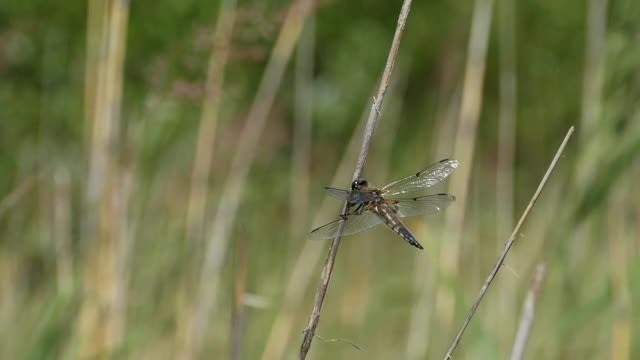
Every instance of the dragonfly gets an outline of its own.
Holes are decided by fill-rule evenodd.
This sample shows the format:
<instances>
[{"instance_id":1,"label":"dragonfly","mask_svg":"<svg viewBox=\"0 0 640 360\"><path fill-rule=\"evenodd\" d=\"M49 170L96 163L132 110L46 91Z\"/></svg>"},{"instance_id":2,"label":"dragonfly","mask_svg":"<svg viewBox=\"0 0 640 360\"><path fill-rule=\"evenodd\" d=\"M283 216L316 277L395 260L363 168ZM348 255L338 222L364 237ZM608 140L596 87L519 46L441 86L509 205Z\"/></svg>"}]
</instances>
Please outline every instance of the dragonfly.
<instances>
[{"instance_id":1,"label":"dragonfly","mask_svg":"<svg viewBox=\"0 0 640 360\"><path fill-rule=\"evenodd\" d=\"M420 192L435 185L448 177L457 167L459 163L455 160L444 159L415 174L393 182L379 189L372 185L367 180L359 179L352 182L350 191L328 187L324 189L327 195L347 202L347 211L339 219L319 227L311 231L310 238L314 240L333 239L337 234L342 222L344 222L342 235L351 235L380 224L385 224L412 246L422 250L423 247L403 223L400 218L431 214L444 209L455 201L455 197L445 193L420 196Z\"/></svg>"}]
</instances>

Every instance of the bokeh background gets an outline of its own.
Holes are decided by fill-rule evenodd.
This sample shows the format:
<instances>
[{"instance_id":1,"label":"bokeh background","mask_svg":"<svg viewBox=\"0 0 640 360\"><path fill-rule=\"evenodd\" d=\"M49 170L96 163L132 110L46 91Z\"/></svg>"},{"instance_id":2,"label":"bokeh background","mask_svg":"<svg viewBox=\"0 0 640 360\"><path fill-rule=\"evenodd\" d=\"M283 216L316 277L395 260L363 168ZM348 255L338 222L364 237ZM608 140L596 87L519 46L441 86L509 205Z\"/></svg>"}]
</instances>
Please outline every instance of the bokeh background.
<instances>
[{"instance_id":1,"label":"bokeh background","mask_svg":"<svg viewBox=\"0 0 640 360\"><path fill-rule=\"evenodd\" d=\"M336 218L342 204L323 195L322 186L348 187L367 114L385 62L401 6L401 1L178 1L71 0L65 1L2 1L0 11L0 359L295 359L330 243L306 241L308 230ZM378 186L415 172L442 158L458 158L461 167L432 192L448 191L459 199L446 212L405 221L426 249L420 252L383 227L345 238L341 244L318 330L309 359L441 359L570 125L577 130L454 356L458 359L507 359L537 264L546 264L546 274L537 291L536 309L525 352L527 359L635 359L640 357L640 186L640 3L634 0L457 1L414 1L364 172Z\"/></svg>"}]
</instances>

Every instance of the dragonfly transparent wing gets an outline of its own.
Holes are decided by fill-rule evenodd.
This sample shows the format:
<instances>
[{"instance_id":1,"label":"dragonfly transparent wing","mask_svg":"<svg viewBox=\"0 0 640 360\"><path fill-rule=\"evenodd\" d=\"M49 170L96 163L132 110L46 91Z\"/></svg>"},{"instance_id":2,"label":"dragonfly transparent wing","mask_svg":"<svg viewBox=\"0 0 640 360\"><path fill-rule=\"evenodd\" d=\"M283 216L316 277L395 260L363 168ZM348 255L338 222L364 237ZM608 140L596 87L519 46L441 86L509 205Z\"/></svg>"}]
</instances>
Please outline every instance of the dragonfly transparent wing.
<instances>
[{"instance_id":1,"label":"dragonfly transparent wing","mask_svg":"<svg viewBox=\"0 0 640 360\"><path fill-rule=\"evenodd\" d=\"M410 193L423 190L432 186L438 183L449 176L458 166L458 160L444 160L432 165L416 174L396 181L387 185L381 189L382 195L386 198Z\"/></svg>"},{"instance_id":2,"label":"dragonfly transparent wing","mask_svg":"<svg viewBox=\"0 0 640 360\"><path fill-rule=\"evenodd\" d=\"M326 186L324 190L327 195L342 200L347 201L349 197L349 192L345 190L327 187Z\"/></svg>"},{"instance_id":3,"label":"dragonfly transparent wing","mask_svg":"<svg viewBox=\"0 0 640 360\"><path fill-rule=\"evenodd\" d=\"M342 235L350 235L364 230L379 224L383 221L376 215L370 211L366 211L359 215L349 215L347 218ZM310 234L310 239L315 240L321 240L334 238L341 221L340 219L315 229Z\"/></svg>"},{"instance_id":4,"label":"dragonfly transparent wing","mask_svg":"<svg viewBox=\"0 0 640 360\"><path fill-rule=\"evenodd\" d=\"M409 199L395 200L399 201L393 205L397 211L397 215L400 217L407 217L431 214L442 210L448 207L451 203L455 201L455 197L447 194L436 194L434 195L430 195Z\"/></svg>"}]
</instances>

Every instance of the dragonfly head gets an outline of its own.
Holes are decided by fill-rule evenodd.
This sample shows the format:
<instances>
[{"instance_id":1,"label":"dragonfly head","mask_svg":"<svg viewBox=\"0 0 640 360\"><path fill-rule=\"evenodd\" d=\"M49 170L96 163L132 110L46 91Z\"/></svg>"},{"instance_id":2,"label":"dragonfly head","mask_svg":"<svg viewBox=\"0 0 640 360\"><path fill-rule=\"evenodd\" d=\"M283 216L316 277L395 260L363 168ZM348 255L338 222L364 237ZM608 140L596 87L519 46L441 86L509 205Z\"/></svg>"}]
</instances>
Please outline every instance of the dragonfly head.
<instances>
[{"instance_id":1,"label":"dragonfly head","mask_svg":"<svg viewBox=\"0 0 640 360\"><path fill-rule=\"evenodd\" d=\"M351 185L351 189L354 190L358 190L364 187L368 187L369 185L367 181L365 180L357 179L359 180L355 180Z\"/></svg>"}]
</instances>

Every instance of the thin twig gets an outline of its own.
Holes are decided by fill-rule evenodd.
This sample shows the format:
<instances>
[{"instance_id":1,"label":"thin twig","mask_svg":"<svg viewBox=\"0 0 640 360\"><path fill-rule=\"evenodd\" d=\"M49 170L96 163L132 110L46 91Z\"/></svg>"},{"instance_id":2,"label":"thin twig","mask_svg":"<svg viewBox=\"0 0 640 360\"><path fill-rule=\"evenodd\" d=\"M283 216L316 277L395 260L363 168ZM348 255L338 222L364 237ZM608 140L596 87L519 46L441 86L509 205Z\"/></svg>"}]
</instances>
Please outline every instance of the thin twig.
<instances>
[{"instance_id":1,"label":"thin twig","mask_svg":"<svg viewBox=\"0 0 640 360\"><path fill-rule=\"evenodd\" d=\"M529 337L535 314L535 306L538 294L545 276L546 270L546 263L541 263L536 266L536 270L533 279L523 306L520 322L518 328L514 342L510 359L513 360L521 360L523 357L525 348Z\"/></svg>"},{"instance_id":2,"label":"thin twig","mask_svg":"<svg viewBox=\"0 0 640 360\"><path fill-rule=\"evenodd\" d=\"M574 131L573 125L568 131L564 139L551 163L529 203L515 227L501 254L499 256L490 273L484 283L478 295L462 325L444 357L445 360L451 359L451 355L457 346L463 334L481 302L488 289L501 267L509 251L512 246L521 227L528 216L544 187L550 175L554 169L566 145Z\"/></svg>"},{"instance_id":3,"label":"thin twig","mask_svg":"<svg viewBox=\"0 0 640 360\"><path fill-rule=\"evenodd\" d=\"M396 29L385 67L375 99L371 107L364 134L361 148L352 179L354 181L360 177L366 160L371 140L379 118L379 113L389 82L399 47L400 41L411 6L411 0L404 0L400 13ZM305 358L309 350L319 321L320 313L329 282L333 268L344 226L344 220L340 225L330 247L328 256L323 269L321 277L321 281L316 294L313 309L310 316L309 322L304 331L304 337L300 349L298 358L301 360ZM341 213L344 215L347 210L346 202Z\"/></svg>"}]
</instances>

